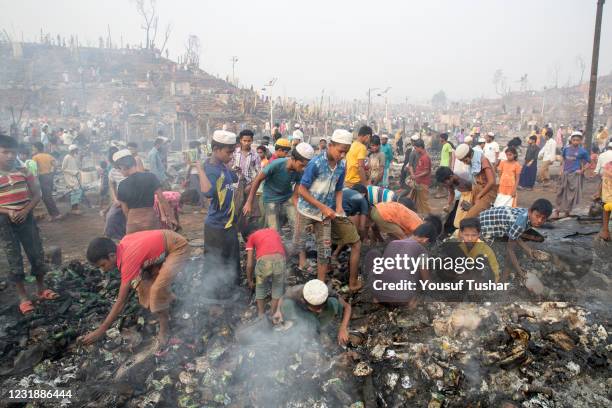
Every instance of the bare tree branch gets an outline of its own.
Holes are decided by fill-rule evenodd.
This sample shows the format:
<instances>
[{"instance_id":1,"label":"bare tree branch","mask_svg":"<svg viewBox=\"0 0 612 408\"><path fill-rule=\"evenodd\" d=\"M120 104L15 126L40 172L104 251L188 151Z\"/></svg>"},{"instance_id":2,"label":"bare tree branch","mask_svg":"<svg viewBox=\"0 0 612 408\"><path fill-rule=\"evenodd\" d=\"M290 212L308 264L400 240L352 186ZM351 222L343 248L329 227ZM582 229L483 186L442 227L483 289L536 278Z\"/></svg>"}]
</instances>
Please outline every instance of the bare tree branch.
<instances>
[{"instance_id":1,"label":"bare tree branch","mask_svg":"<svg viewBox=\"0 0 612 408\"><path fill-rule=\"evenodd\" d=\"M161 54L165 50L167 43L171 34L172 28L172 26L169 22L166 26L165 32L164 35L164 40L161 47L160 52Z\"/></svg>"}]
</instances>

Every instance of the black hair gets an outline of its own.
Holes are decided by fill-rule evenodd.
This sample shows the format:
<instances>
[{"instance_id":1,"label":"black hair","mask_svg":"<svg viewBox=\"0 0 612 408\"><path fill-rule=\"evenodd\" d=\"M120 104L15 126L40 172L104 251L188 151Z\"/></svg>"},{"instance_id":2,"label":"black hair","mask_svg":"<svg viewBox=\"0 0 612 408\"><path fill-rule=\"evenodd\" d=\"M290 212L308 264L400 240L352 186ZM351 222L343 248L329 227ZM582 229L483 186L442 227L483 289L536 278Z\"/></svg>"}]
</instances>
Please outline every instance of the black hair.
<instances>
[{"instance_id":1,"label":"black hair","mask_svg":"<svg viewBox=\"0 0 612 408\"><path fill-rule=\"evenodd\" d=\"M553 210L553 206L550 201L546 199L540 198L533 202L533 203L529 209L531 211L535 211L548 217L552 214Z\"/></svg>"},{"instance_id":2,"label":"black hair","mask_svg":"<svg viewBox=\"0 0 612 408\"><path fill-rule=\"evenodd\" d=\"M435 176L437 182L439 183L443 183L455 174L453 172L449 167L444 166L443 167L439 167L436 171Z\"/></svg>"},{"instance_id":3,"label":"black hair","mask_svg":"<svg viewBox=\"0 0 612 408\"><path fill-rule=\"evenodd\" d=\"M107 156L110 163L114 164L113 155L119 150L117 147L113 146L111 146L108 151L108 155Z\"/></svg>"},{"instance_id":4,"label":"black hair","mask_svg":"<svg viewBox=\"0 0 612 408\"><path fill-rule=\"evenodd\" d=\"M508 143L508 147L514 147L514 148L518 147L522 145L522 141L521 138L517 137L513 137Z\"/></svg>"},{"instance_id":5,"label":"black hair","mask_svg":"<svg viewBox=\"0 0 612 408\"><path fill-rule=\"evenodd\" d=\"M368 192L367 187L359 183L357 183L350 188L362 194L366 194L366 197Z\"/></svg>"},{"instance_id":6,"label":"black hair","mask_svg":"<svg viewBox=\"0 0 612 408\"><path fill-rule=\"evenodd\" d=\"M518 154L517 150L513 147L508 147L505 151L506 153L509 152L513 154L516 160L518 158Z\"/></svg>"},{"instance_id":7,"label":"black hair","mask_svg":"<svg viewBox=\"0 0 612 408\"><path fill-rule=\"evenodd\" d=\"M99 166L103 169L106 169L108 165L108 163L104 160L103 160L99 162Z\"/></svg>"},{"instance_id":8,"label":"black hair","mask_svg":"<svg viewBox=\"0 0 612 408\"><path fill-rule=\"evenodd\" d=\"M428 238L429 243L435 242L438 238L442 230L442 222L440 218L434 215L429 214L425 219L425 222L415 229L413 233L414 236L424 237Z\"/></svg>"},{"instance_id":9,"label":"black hair","mask_svg":"<svg viewBox=\"0 0 612 408\"><path fill-rule=\"evenodd\" d=\"M303 162L307 162L310 160L305 158L301 155L299 153L297 150L298 149L294 149L292 150L291 151L291 157L295 160L301 161Z\"/></svg>"},{"instance_id":10,"label":"black hair","mask_svg":"<svg viewBox=\"0 0 612 408\"><path fill-rule=\"evenodd\" d=\"M326 145L327 143L327 139L323 138L322 137L319 141L319 144L321 142L325 142Z\"/></svg>"},{"instance_id":11,"label":"black hair","mask_svg":"<svg viewBox=\"0 0 612 408\"><path fill-rule=\"evenodd\" d=\"M448 141L448 134L446 133L442 133L438 136L441 138L446 141Z\"/></svg>"},{"instance_id":12,"label":"black hair","mask_svg":"<svg viewBox=\"0 0 612 408\"><path fill-rule=\"evenodd\" d=\"M138 144L135 142L129 142L128 144L127 142L127 147L129 147L138 148Z\"/></svg>"},{"instance_id":13,"label":"black hair","mask_svg":"<svg viewBox=\"0 0 612 408\"><path fill-rule=\"evenodd\" d=\"M406 207L411 210L415 212L416 212L416 208L415 204L413 200L405 196L403 196L398 199L398 202Z\"/></svg>"},{"instance_id":14,"label":"black hair","mask_svg":"<svg viewBox=\"0 0 612 408\"><path fill-rule=\"evenodd\" d=\"M593 145L591 149L591 152L594 153L598 154L600 151L598 146L594 145Z\"/></svg>"},{"instance_id":15,"label":"black hair","mask_svg":"<svg viewBox=\"0 0 612 408\"><path fill-rule=\"evenodd\" d=\"M379 145L381 144L380 137L377 135L373 135L370 140L370 144L373 145Z\"/></svg>"},{"instance_id":16,"label":"black hair","mask_svg":"<svg viewBox=\"0 0 612 408\"><path fill-rule=\"evenodd\" d=\"M199 141L190 141L188 147L189 145L189 149L195 149L199 147L200 143Z\"/></svg>"},{"instance_id":17,"label":"black hair","mask_svg":"<svg viewBox=\"0 0 612 408\"><path fill-rule=\"evenodd\" d=\"M369 126L365 125L361 127L358 132L358 136L368 136L366 135L372 136L373 134L372 128Z\"/></svg>"},{"instance_id":18,"label":"black hair","mask_svg":"<svg viewBox=\"0 0 612 408\"><path fill-rule=\"evenodd\" d=\"M164 143L164 139L163 139L160 137L159 137L155 139L154 144L155 145L160 145Z\"/></svg>"},{"instance_id":19,"label":"black hair","mask_svg":"<svg viewBox=\"0 0 612 408\"><path fill-rule=\"evenodd\" d=\"M531 135L529 138L529 140L535 141L537 140L537 136L535 135Z\"/></svg>"},{"instance_id":20,"label":"black hair","mask_svg":"<svg viewBox=\"0 0 612 408\"><path fill-rule=\"evenodd\" d=\"M467 228L473 228L480 232L481 231L481 227L480 223L479 218L475 217L470 217L472 218L465 218L460 221L460 224L459 229L462 231Z\"/></svg>"},{"instance_id":21,"label":"black hair","mask_svg":"<svg viewBox=\"0 0 612 408\"><path fill-rule=\"evenodd\" d=\"M551 138L552 138L553 134L553 130L551 128L547 128L546 133L545 131L545 136Z\"/></svg>"},{"instance_id":22,"label":"black hair","mask_svg":"<svg viewBox=\"0 0 612 408\"><path fill-rule=\"evenodd\" d=\"M116 244L110 239L105 237L99 237L93 239L89 244L86 254L87 259L90 263L95 264L99 261L103 259L109 259L110 254L117 252Z\"/></svg>"},{"instance_id":23,"label":"black hair","mask_svg":"<svg viewBox=\"0 0 612 408\"><path fill-rule=\"evenodd\" d=\"M256 223L249 223L245 228L244 233L244 237L248 237L247 238L254 233L259 230L263 228L262 227Z\"/></svg>"},{"instance_id":24,"label":"black hair","mask_svg":"<svg viewBox=\"0 0 612 408\"><path fill-rule=\"evenodd\" d=\"M18 147L18 142L12 137L8 136L4 134L0 134L0 148L11 149L17 149Z\"/></svg>"},{"instance_id":25,"label":"black hair","mask_svg":"<svg viewBox=\"0 0 612 408\"><path fill-rule=\"evenodd\" d=\"M423 140L421 139L419 139L412 142L413 146L419 148L425 148L425 144Z\"/></svg>"},{"instance_id":26,"label":"black hair","mask_svg":"<svg viewBox=\"0 0 612 408\"><path fill-rule=\"evenodd\" d=\"M254 137L254 133L252 130L248 129L243 129L239 134L239 140L246 136L250 136L252 138Z\"/></svg>"},{"instance_id":27,"label":"black hair","mask_svg":"<svg viewBox=\"0 0 612 408\"><path fill-rule=\"evenodd\" d=\"M37 151L42 152L44 151L44 145L40 142L36 142L32 144L33 147L37 149Z\"/></svg>"},{"instance_id":28,"label":"black hair","mask_svg":"<svg viewBox=\"0 0 612 408\"><path fill-rule=\"evenodd\" d=\"M137 164L135 158L131 155L120 158L114 164L118 167L132 168L136 166Z\"/></svg>"}]
</instances>

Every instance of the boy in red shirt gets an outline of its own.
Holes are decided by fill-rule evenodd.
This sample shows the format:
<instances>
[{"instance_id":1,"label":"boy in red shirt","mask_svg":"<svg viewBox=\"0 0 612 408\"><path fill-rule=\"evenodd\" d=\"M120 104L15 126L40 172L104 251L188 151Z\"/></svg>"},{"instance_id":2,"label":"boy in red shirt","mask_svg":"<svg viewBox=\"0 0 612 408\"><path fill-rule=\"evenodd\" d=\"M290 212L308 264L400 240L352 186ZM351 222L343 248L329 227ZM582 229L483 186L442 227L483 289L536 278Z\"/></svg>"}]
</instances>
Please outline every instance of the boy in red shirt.
<instances>
[{"instance_id":1,"label":"boy in red shirt","mask_svg":"<svg viewBox=\"0 0 612 408\"><path fill-rule=\"evenodd\" d=\"M33 311L34 307L26 292L24 284L25 277L23 259L21 251L22 246L31 265L31 272L36 278L38 298L42 300L56 299L59 295L44 286L44 276L47 270L44 260L44 254L38 228L32 212L41 199L40 189L35 177L25 169L16 169L16 154L18 143L11 137L0 133L0 253L8 262L8 279L15 285L19 301L19 308L22 314L27 314Z\"/></svg>"},{"instance_id":2,"label":"boy in red shirt","mask_svg":"<svg viewBox=\"0 0 612 408\"><path fill-rule=\"evenodd\" d=\"M264 311L265 301L269 287L269 281L272 280L271 291L272 298L271 307L271 316L276 312L279 300L282 296L284 292L284 284L286 264L286 252L281 238L278 232L272 228L266 228L253 231L249 235L245 247L247 254L247 281L250 289L255 287L258 315L260 318L264 316ZM253 272L255 269L255 284L253 281ZM254 262L254 255L256 258L256 265Z\"/></svg>"},{"instance_id":3,"label":"boy in red shirt","mask_svg":"<svg viewBox=\"0 0 612 408\"><path fill-rule=\"evenodd\" d=\"M121 282L117 299L106 318L99 328L80 339L83 344L90 344L95 342L103 336L120 313L127 301L130 287L134 288L137 292L140 304L155 314L160 324L157 340L159 349L163 348L167 343L169 335L169 311L170 303L176 298L171 290L171 285L176 275L182 268L189 257L189 247L187 242L181 235L169 230L147 230L126 235L118 245L108 238L96 238L90 242L87 252L88 261L107 272L117 267L121 275Z\"/></svg>"}]
</instances>

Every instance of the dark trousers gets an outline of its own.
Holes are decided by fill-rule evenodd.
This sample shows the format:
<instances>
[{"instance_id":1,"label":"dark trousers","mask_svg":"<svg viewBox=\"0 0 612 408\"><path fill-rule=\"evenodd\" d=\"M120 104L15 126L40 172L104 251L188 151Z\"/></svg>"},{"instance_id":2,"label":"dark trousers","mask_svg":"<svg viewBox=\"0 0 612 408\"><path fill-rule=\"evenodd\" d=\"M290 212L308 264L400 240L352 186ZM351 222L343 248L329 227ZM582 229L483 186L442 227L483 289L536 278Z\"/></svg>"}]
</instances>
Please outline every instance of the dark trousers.
<instances>
[{"instance_id":1,"label":"dark trousers","mask_svg":"<svg viewBox=\"0 0 612 408\"><path fill-rule=\"evenodd\" d=\"M40 189L41 187L42 200L45 205L48 212L50 216L54 217L60 215L60 213L53 198L52 194L54 185L53 174L40 174L39 177Z\"/></svg>"},{"instance_id":2,"label":"dark trousers","mask_svg":"<svg viewBox=\"0 0 612 408\"><path fill-rule=\"evenodd\" d=\"M225 286L240 285L240 251L237 230L233 225L230 229L215 228L205 224L204 230L205 259L208 272L207 275L216 274L219 280L219 283Z\"/></svg>"},{"instance_id":3,"label":"dark trousers","mask_svg":"<svg viewBox=\"0 0 612 408\"><path fill-rule=\"evenodd\" d=\"M16 224L11 222L8 216L4 214L0 214L0 254L4 256L9 266L8 277L11 282L16 283L23 282L25 278L24 269L24 264L21 249L22 246L26 254L31 265L31 273L35 276L44 276L47 270L44 260L44 253L42 243L37 225L33 217L32 212L30 212L22 224Z\"/></svg>"}]
</instances>

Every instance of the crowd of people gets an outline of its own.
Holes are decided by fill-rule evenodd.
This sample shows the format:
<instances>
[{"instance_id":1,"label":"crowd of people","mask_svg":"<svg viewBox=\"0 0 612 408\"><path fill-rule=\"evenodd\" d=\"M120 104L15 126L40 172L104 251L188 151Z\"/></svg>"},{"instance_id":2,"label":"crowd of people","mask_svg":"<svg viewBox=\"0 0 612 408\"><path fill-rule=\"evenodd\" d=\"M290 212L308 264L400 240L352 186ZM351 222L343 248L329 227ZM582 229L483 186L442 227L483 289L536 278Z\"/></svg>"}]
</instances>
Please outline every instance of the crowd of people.
<instances>
[{"instance_id":1,"label":"crowd of people","mask_svg":"<svg viewBox=\"0 0 612 408\"><path fill-rule=\"evenodd\" d=\"M183 192L170 191L171 184L167 174L167 138L157 137L145 163L134 144L109 150L107 159L100 164L100 211L107 221L103 234L89 243L86 259L106 272L118 267L122 279L116 302L100 327L79 340L88 345L101 338L121 311L131 290L136 290L141 305L154 313L159 323L158 344L164 348L170 335L169 312L174 297L171 287L189 257L189 244L180 234L179 205L185 201L200 206L206 214L203 229L206 267L224 271L226 285L245 285L254 290L259 318L267 315L275 323L297 319L320 328L336 320L338 343L346 344L352 307L341 294L329 289L330 271L337 271L341 252L348 251L348 276L343 277L350 294L364 290L372 256L404 254L417 258L439 240L450 239L461 243L467 257L489 250L484 243L499 239L508 240L507 253L510 262L500 274L498 264L491 265L494 282L509 281L513 272L519 281L525 277L515 252L517 246L529 256L535 256L524 234L531 228L541 227L549 218L567 217L583 198L584 175L600 178L596 196L604 212L600 238L609 241L608 221L612 207L612 143L601 128L596 140L605 147L605 153L593 148L591 155L583 146L582 132L573 131L568 140L556 140L549 126L529 136L522 166L519 162L520 137L513 139L502 149L491 131L482 138L477 128L469 136L439 134L439 167L434 171L426 143L418 133L403 139L401 168L397 179L392 168L396 153L387 135L376 136L368 125L353 131L336 129L328 140L322 138L316 149L306 141L298 124L287 139L277 128L255 148L253 131L246 129L237 134L224 130L214 131L211 144L195 142L185 154L186 178ZM10 281L15 285L21 313L28 314L35 308L24 287L23 247L37 282L36 296L42 301L56 299L59 295L45 285L44 251L33 210L42 199L52 221L62 218L53 197L56 157L46 152L43 142L19 145L14 138L0 134L0 245L7 254ZM59 167L69 192L70 212L78 216L85 195L80 176L79 146L71 144ZM543 197L535 200L529 208L518 207L518 191L533 189L537 181L545 185L551 181L549 169L557 159L562 163L555 206ZM448 191L448 200L440 217L431 213L429 190L436 185L438 194ZM295 272L310 278L303 286L284 288L290 260L296 258ZM312 238L316 251L316 268L307 261L307 241ZM427 279L431 271L421 270L416 279ZM417 298L401 299L413 305ZM396 300L376 299L393 304Z\"/></svg>"}]
</instances>

